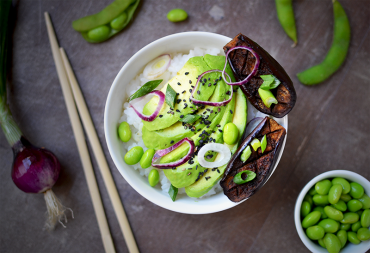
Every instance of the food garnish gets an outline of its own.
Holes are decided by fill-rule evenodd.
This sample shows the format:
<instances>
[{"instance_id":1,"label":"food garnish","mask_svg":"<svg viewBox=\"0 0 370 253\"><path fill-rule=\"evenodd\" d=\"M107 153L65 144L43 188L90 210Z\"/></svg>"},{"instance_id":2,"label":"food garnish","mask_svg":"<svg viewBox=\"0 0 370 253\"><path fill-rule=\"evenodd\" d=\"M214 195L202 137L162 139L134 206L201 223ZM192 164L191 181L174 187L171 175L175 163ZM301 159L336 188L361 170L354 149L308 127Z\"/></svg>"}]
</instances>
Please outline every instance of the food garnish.
<instances>
[{"instance_id":1,"label":"food garnish","mask_svg":"<svg viewBox=\"0 0 370 253\"><path fill-rule=\"evenodd\" d=\"M251 143L250 144L254 150L255 151L257 151L258 148L261 147L261 142L257 139L253 139Z\"/></svg>"},{"instance_id":2,"label":"food garnish","mask_svg":"<svg viewBox=\"0 0 370 253\"><path fill-rule=\"evenodd\" d=\"M176 97L177 96L176 91L169 85L171 84L168 84L166 90L166 94L165 99L166 103L171 107L169 108L173 108L175 107L175 103Z\"/></svg>"},{"instance_id":3,"label":"food garnish","mask_svg":"<svg viewBox=\"0 0 370 253\"><path fill-rule=\"evenodd\" d=\"M266 135L264 135L261 141L261 151L263 154L266 149L267 145L267 139Z\"/></svg>"},{"instance_id":4,"label":"food garnish","mask_svg":"<svg viewBox=\"0 0 370 253\"><path fill-rule=\"evenodd\" d=\"M158 87L158 86L163 80L161 79L159 80L157 80L149 81L142 86L133 94L129 97L129 101L131 101L135 99L146 95L153 91L154 89Z\"/></svg>"},{"instance_id":5,"label":"food garnish","mask_svg":"<svg viewBox=\"0 0 370 253\"><path fill-rule=\"evenodd\" d=\"M241 155L241 158L240 158L242 162L244 162L248 160L252 153L250 146L248 145L243 151Z\"/></svg>"},{"instance_id":6,"label":"food garnish","mask_svg":"<svg viewBox=\"0 0 370 253\"><path fill-rule=\"evenodd\" d=\"M245 170L238 173L234 176L233 181L234 183L239 185L242 184L246 183L253 180L256 176L256 173L248 170ZM244 180L243 177L246 177Z\"/></svg>"},{"instance_id":7,"label":"food garnish","mask_svg":"<svg viewBox=\"0 0 370 253\"><path fill-rule=\"evenodd\" d=\"M147 121L149 122L154 120L158 115L163 105L165 100L165 96L161 91L157 90L150 92L147 94L143 96L145 96L149 94L153 94L158 96L159 98L158 104L154 112L150 115L149 116L145 115L137 110L135 108L132 104L129 105L142 120Z\"/></svg>"},{"instance_id":8,"label":"food garnish","mask_svg":"<svg viewBox=\"0 0 370 253\"><path fill-rule=\"evenodd\" d=\"M150 80L152 80L159 77L160 76L167 70L171 63L171 58L169 54L165 54L160 56L159 56L147 64L143 72L144 77Z\"/></svg>"},{"instance_id":9,"label":"food garnish","mask_svg":"<svg viewBox=\"0 0 370 253\"><path fill-rule=\"evenodd\" d=\"M198 153L198 160L200 165L205 168L211 168L220 167L228 163L231 157L231 153L229 148L225 145L217 143L208 143L201 148ZM205 160L205 156L208 151L212 151L217 152L221 155L219 159L213 162L209 162Z\"/></svg>"},{"instance_id":10,"label":"food garnish","mask_svg":"<svg viewBox=\"0 0 370 253\"><path fill-rule=\"evenodd\" d=\"M175 202L177 196L178 190L178 188L174 187L171 183L171 185L168 192L173 202Z\"/></svg>"}]
</instances>

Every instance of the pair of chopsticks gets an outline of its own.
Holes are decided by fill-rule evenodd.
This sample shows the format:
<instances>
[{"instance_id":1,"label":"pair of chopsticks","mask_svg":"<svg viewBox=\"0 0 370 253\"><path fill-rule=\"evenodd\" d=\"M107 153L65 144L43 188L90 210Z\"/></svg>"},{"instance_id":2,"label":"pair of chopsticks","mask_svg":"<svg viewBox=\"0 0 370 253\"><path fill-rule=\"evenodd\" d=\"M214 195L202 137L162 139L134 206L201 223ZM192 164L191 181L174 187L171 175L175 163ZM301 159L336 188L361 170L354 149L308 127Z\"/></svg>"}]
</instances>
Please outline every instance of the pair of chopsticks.
<instances>
[{"instance_id":1,"label":"pair of chopsticks","mask_svg":"<svg viewBox=\"0 0 370 253\"><path fill-rule=\"evenodd\" d=\"M117 190L96 132L81 91L65 52L63 48L59 48L50 18L49 14L45 12L45 19L53 56L66 104L73 131L82 163L94 209L96 215L104 246L105 252L115 252L112 238L109 229L98 187L85 140L83 131L79 116L80 116L87 135L90 141L94 155L96 159L116 215L125 240L130 253L139 252L132 232L123 207Z\"/></svg>"}]
</instances>

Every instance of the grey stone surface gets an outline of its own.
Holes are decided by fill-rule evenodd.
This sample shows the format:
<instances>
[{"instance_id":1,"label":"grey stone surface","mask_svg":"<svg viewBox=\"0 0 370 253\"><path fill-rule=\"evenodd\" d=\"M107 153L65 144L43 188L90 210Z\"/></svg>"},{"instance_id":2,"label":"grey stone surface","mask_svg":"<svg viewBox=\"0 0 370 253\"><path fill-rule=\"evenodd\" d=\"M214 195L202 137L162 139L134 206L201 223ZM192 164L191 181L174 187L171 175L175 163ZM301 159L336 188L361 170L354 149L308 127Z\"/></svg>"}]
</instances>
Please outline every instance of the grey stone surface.
<instances>
[{"instance_id":1,"label":"grey stone surface","mask_svg":"<svg viewBox=\"0 0 370 253\"><path fill-rule=\"evenodd\" d=\"M35 145L49 148L57 155L63 168L60 177L53 190L63 203L74 210L75 220L69 219L66 230L59 225L53 232L43 231L46 209L42 195L23 193L14 185L10 177L12 152L4 137L0 133L0 225L0 252L104 252L92 205L55 68L46 31L43 13L49 11L60 44L66 50L88 106L132 228L141 252L308 252L296 233L293 218L293 210L296 198L303 187L313 177L327 170L342 169L354 171L370 179L369 159L370 141L369 126L370 62L370 2L366 0L340 0L351 21L352 38L348 57L343 67L332 77L324 83L314 87L307 87L300 84L295 74L321 61L331 44L333 20L331 1L311 0L294 0L299 43L295 49L277 21L274 1L263 0L235 1L208 0L204 1L142 1L133 22L121 33L109 41L99 44L88 44L71 26L71 22L79 17L97 12L111 1L63 0L25 0L18 2L16 9L17 15L14 37L9 102L15 118L23 132ZM241 32L257 42L279 61L293 80L298 96L298 102L289 116L289 128L287 144L281 161L271 180L250 200L229 210L209 215L188 215L175 213L158 207L142 197L126 183L115 167L107 150L103 128L103 116L106 97L113 80L120 69L129 58L145 45L161 37L184 31L209 31L232 37ZM95 160L92 160L110 228L117 252L128 252ZM182 8L188 11L190 19L181 23L170 23L166 18L166 13L173 8Z\"/></svg>"}]
</instances>

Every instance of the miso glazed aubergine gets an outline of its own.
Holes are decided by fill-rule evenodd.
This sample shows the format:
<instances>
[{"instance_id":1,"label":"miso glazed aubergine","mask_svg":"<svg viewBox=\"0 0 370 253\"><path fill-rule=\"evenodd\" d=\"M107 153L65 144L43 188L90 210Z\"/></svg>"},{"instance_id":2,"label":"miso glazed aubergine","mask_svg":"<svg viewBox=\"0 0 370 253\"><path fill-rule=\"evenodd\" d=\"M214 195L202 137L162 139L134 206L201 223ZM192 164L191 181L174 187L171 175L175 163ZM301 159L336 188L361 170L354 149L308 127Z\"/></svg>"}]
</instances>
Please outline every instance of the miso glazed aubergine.
<instances>
[{"instance_id":1,"label":"miso glazed aubergine","mask_svg":"<svg viewBox=\"0 0 370 253\"><path fill-rule=\"evenodd\" d=\"M224 47L225 56L221 55L222 48L211 48L207 49L195 48L188 55L176 54L165 54L149 62L142 73L129 83L127 93L130 97L129 102L124 104L124 110L118 130L118 134L127 152L124 156L124 161L135 169L139 169L141 175L147 176L149 184L154 188L159 182L163 190L175 201L177 194L186 194L194 198L206 197L221 191L233 202L238 202L250 197L264 184L274 168L286 134L286 129L275 119L283 117L292 110L296 100L296 95L292 82L281 66L263 48L240 33ZM270 116L252 119L248 124L247 119L248 106L247 98L253 106L252 112L260 111ZM251 121L262 120L255 128L251 129ZM141 100L148 94L155 95L149 100ZM143 107L142 113L137 107ZM160 89L155 89L161 84Z\"/></svg>"}]
</instances>

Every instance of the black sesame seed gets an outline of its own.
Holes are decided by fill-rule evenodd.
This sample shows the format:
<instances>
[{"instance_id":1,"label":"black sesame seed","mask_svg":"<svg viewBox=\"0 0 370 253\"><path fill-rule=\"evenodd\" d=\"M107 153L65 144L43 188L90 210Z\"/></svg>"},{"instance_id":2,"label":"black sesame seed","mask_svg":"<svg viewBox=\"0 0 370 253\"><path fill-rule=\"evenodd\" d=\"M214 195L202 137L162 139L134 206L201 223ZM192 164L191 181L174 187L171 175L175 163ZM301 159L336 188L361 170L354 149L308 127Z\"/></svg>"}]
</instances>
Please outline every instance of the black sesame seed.
<instances>
[{"instance_id":1,"label":"black sesame seed","mask_svg":"<svg viewBox=\"0 0 370 253\"><path fill-rule=\"evenodd\" d=\"M180 112L180 110L178 109L176 109L176 112Z\"/></svg>"},{"instance_id":2,"label":"black sesame seed","mask_svg":"<svg viewBox=\"0 0 370 253\"><path fill-rule=\"evenodd\" d=\"M195 88L193 87L195 86L191 85L192 88Z\"/></svg>"},{"instance_id":3,"label":"black sesame seed","mask_svg":"<svg viewBox=\"0 0 370 253\"><path fill-rule=\"evenodd\" d=\"M205 82L207 82L207 79L205 78L202 80Z\"/></svg>"},{"instance_id":4,"label":"black sesame seed","mask_svg":"<svg viewBox=\"0 0 370 253\"><path fill-rule=\"evenodd\" d=\"M189 73L190 72L185 72L185 75L188 75Z\"/></svg>"},{"instance_id":5,"label":"black sesame seed","mask_svg":"<svg viewBox=\"0 0 370 253\"><path fill-rule=\"evenodd\" d=\"M233 112L234 111L230 110L230 113L233 114Z\"/></svg>"},{"instance_id":6,"label":"black sesame seed","mask_svg":"<svg viewBox=\"0 0 370 253\"><path fill-rule=\"evenodd\" d=\"M185 115L180 115L180 118L183 118L184 116Z\"/></svg>"},{"instance_id":7,"label":"black sesame seed","mask_svg":"<svg viewBox=\"0 0 370 253\"><path fill-rule=\"evenodd\" d=\"M219 169L217 169L217 172L220 173Z\"/></svg>"},{"instance_id":8,"label":"black sesame seed","mask_svg":"<svg viewBox=\"0 0 370 253\"><path fill-rule=\"evenodd\" d=\"M189 89L189 92L192 92L192 89Z\"/></svg>"},{"instance_id":9,"label":"black sesame seed","mask_svg":"<svg viewBox=\"0 0 370 253\"><path fill-rule=\"evenodd\" d=\"M192 82L193 81L189 80L189 84L192 84Z\"/></svg>"},{"instance_id":10,"label":"black sesame seed","mask_svg":"<svg viewBox=\"0 0 370 253\"><path fill-rule=\"evenodd\" d=\"M183 94L187 91L185 89L183 92L182 90L182 94Z\"/></svg>"},{"instance_id":11,"label":"black sesame seed","mask_svg":"<svg viewBox=\"0 0 370 253\"><path fill-rule=\"evenodd\" d=\"M159 115L160 118L164 117L162 116L164 115Z\"/></svg>"},{"instance_id":12,"label":"black sesame seed","mask_svg":"<svg viewBox=\"0 0 370 253\"><path fill-rule=\"evenodd\" d=\"M200 93L199 89L197 92L198 96Z\"/></svg>"},{"instance_id":13,"label":"black sesame seed","mask_svg":"<svg viewBox=\"0 0 370 253\"><path fill-rule=\"evenodd\" d=\"M211 85L211 83L209 83L208 86L209 88Z\"/></svg>"},{"instance_id":14,"label":"black sesame seed","mask_svg":"<svg viewBox=\"0 0 370 253\"><path fill-rule=\"evenodd\" d=\"M229 91L227 91L226 94L229 95L232 93Z\"/></svg>"},{"instance_id":15,"label":"black sesame seed","mask_svg":"<svg viewBox=\"0 0 370 253\"><path fill-rule=\"evenodd\" d=\"M181 83L180 82L177 83L180 87Z\"/></svg>"},{"instance_id":16,"label":"black sesame seed","mask_svg":"<svg viewBox=\"0 0 370 253\"><path fill-rule=\"evenodd\" d=\"M211 78L208 78L208 82L210 79Z\"/></svg>"}]
</instances>

